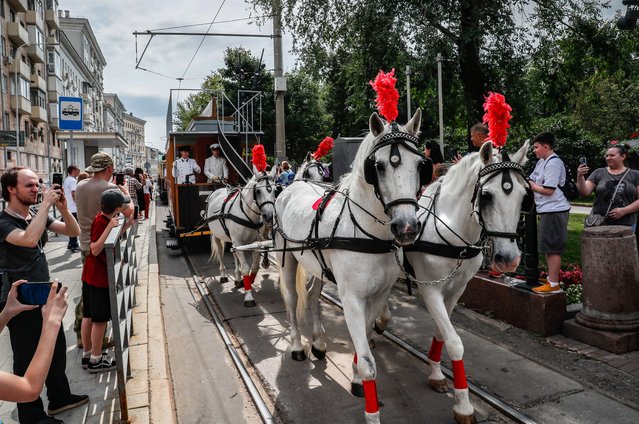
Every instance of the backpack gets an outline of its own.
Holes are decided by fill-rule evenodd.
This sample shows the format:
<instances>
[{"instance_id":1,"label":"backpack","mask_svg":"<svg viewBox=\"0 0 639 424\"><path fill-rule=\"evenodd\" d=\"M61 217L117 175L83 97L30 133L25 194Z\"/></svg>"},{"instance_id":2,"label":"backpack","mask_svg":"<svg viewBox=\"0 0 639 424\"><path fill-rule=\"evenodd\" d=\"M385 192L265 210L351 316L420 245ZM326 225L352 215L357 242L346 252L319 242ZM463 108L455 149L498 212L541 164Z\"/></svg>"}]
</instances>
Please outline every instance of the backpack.
<instances>
[{"instance_id":1,"label":"backpack","mask_svg":"<svg viewBox=\"0 0 639 424\"><path fill-rule=\"evenodd\" d=\"M573 200L578 197L579 193L578 194L578 189L575 181L572 176L570 169L562 159L562 161L565 171L565 181L564 185L560 185L558 186L568 200ZM559 156L554 156L549 159L557 158L561 159Z\"/></svg>"}]
</instances>

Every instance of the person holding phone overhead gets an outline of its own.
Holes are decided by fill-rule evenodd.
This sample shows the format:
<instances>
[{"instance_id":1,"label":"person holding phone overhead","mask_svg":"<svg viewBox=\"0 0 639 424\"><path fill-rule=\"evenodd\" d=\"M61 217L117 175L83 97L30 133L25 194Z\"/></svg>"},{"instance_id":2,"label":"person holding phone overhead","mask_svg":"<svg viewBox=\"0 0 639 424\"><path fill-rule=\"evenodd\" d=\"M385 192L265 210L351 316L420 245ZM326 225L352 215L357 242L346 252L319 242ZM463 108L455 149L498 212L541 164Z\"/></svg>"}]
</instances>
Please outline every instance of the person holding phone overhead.
<instances>
[{"instance_id":1,"label":"person holding phone overhead","mask_svg":"<svg viewBox=\"0 0 639 424\"><path fill-rule=\"evenodd\" d=\"M9 277L4 279L4 284L12 283L18 280L37 281L51 281L44 247L47 241L47 230L71 237L79 236L80 230L78 224L67 208L67 202L60 187L53 187L48 190L44 189L40 208L35 215L30 210L30 206L36 204L39 184L37 175L30 169L23 167L14 167L5 172L0 179L2 187L2 197L7 203L4 211L0 212L0 270ZM42 400L38 398L31 402L17 404L18 416L21 423L57 423L61 421L46 415L53 415L88 402L88 395L72 395L66 373L66 341L63 330L58 329L52 361L47 376L46 382L49 401L47 413L45 413ZM8 325L13 356L13 370L15 375L24 376L36 352L43 327L43 315L40 307L19 312L10 320ZM55 220L49 216L50 209L55 205L65 222ZM5 306L8 298L1 298L0 309Z\"/></svg>"}]
</instances>

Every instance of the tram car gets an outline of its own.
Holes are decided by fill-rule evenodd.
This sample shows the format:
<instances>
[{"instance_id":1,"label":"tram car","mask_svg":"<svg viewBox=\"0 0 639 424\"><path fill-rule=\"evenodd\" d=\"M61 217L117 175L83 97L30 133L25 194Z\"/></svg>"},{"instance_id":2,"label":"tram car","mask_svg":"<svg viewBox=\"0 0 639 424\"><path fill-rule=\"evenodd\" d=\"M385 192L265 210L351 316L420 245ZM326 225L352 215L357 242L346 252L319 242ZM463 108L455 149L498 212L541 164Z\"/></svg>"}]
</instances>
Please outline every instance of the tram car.
<instances>
[{"instance_id":1,"label":"tram car","mask_svg":"<svg viewBox=\"0 0 639 424\"><path fill-rule=\"evenodd\" d=\"M210 231L204 220L206 212L206 200L213 191L231 186L244 185L252 177L253 173L247 162L246 152L250 152L254 145L261 143L262 132L250 128L241 130L237 124L238 118L234 116L218 116L210 102L202 116L195 117L184 131L169 132L167 139L166 156L163 165L161 166L164 180L163 184L170 214L166 221L169 233L174 238L167 240L167 248L178 249L188 238L210 236ZM226 182L209 182L204 172L206 159L212 155L211 148L214 144L219 145L228 167L228 178ZM184 178L174 174L184 150L188 150L194 172Z\"/></svg>"}]
</instances>

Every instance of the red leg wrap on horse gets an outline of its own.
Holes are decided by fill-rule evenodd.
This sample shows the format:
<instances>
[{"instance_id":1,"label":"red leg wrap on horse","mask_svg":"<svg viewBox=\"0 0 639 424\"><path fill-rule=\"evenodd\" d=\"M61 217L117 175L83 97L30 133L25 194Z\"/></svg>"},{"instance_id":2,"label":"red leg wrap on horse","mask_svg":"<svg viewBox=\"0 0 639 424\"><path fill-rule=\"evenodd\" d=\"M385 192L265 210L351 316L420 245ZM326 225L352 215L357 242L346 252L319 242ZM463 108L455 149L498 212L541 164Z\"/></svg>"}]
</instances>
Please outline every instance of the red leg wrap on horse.
<instances>
[{"instance_id":1,"label":"red leg wrap on horse","mask_svg":"<svg viewBox=\"0 0 639 424\"><path fill-rule=\"evenodd\" d=\"M371 380L367 381L363 381L364 392L365 398L365 411L368 413L375 413L379 411L379 407L377 395L376 384L376 380Z\"/></svg>"},{"instance_id":2,"label":"red leg wrap on horse","mask_svg":"<svg viewBox=\"0 0 639 424\"><path fill-rule=\"evenodd\" d=\"M358 361L357 354L354 354L354 356L353 360L354 364L357 364Z\"/></svg>"},{"instance_id":3,"label":"red leg wrap on horse","mask_svg":"<svg viewBox=\"0 0 639 424\"><path fill-rule=\"evenodd\" d=\"M249 275L251 284L253 284L256 278L257 273L250 273Z\"/></svg>"},{"instance_id":4,"label":"red leg wrap on horse","mask_svg":"<svg viewBox=\"0 0 639 424\"><path fill-rule=\"evenodd\" d=\"M441 360L442 351L444 343L444 341L440 341L433 337L430 349L428 354L428 358L434 362L440 362Z\"/></svg>"},{"instance_id":5,"label":"red leg wrap on horse","mask_svg":"<svg viewBox=\"0 0 639 424\"><path fill-rule=\"evenodd\" d=\"M454 377L454 389L468 389L465 372L463 360L453 360L452 365Z\"/></svg>"},{"instance_id":6,"label":"red leg wrap on horse","mask_svg":"<svg viewBox=\"0 0 639 424\"><path fill-rule=\"evenodd\" d=\"M251 289L251 280L249 275L244 275L246 276L243 276L244 289L248 291L252 290Z\"/></svg>"}]
</instances>

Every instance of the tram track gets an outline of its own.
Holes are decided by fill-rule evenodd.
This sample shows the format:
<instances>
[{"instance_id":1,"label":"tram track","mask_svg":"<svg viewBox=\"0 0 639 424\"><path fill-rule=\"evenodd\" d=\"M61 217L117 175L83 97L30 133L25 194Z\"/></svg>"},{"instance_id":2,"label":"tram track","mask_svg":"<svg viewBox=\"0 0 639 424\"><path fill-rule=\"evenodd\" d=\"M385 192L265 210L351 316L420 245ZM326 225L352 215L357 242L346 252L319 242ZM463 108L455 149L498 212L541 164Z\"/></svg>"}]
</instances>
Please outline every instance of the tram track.
<instances>
[{"instance_id":1,"label":"tram track","mask_svg":"<svg viewBox=\"0 0 639 424\"><path fill-rule=\"evenodd\" d=\"M469 390L471 393L485 402L498 411L507 416L519 424L538 424L538 422L515 409L479 387L471 382L467 382ZM388 329L382 335L423 362L428 364L428 358L425 353L415 348ZM342 309L341 301L330 294L323 290L320 295L329 302ZM442 372L449 380L453 380L453 372L445 366L441 365Z\"/></svg>"},{"instance_id":2,"label":"tram track","mask_svg":"<svg viewBox=\"0 0 639 424\"><path fill-rule=\"evenodd\" d=\"M231 333L227 330L218 308L214 305L214 297L210 296L206 287L202 282L203 278L196 265L189 255L186 249L182 246L182 253L190 273L191 273L195 287L200 295L227 350L235 367L253 402L264 424L273 424L276 422L267 403L264 399L254 379L251 375L251 372L242 359L243 354L240 349L236 347Z\"/></svg>"},{"instance_id":3,"label":"tram track","mask_svg":"<svg viewBox=\"0 0 639 424\"><path fill-rule=\"evenodd\" d=\"M255 382L260 379L254 377L242 358L246 356L240 348L236 347L239 343L234 343L234 335L227 327L219 307L215 305L215 299L210 294L206 286L202 282L205 278L195 262L191 258L187 250L183 246L182 251L189 270L192 276L194 285L200 295L227 350L261 418L263 423L270 424L276 422L269 406L258 386ZM518 424L538 424L538 422L502 401L472 382L468 382L469 391L475 396L497 411ZM382 335L387 339L422 362L428 364L428 358L426 353L414 347L390 330L386 330ZM341 301L324 289L321 294L325 301L337 307L342 309ZM453 371L441 364L442 372L449 380L453 380ZM269 258L272 264L278 264L274 256L269 253ZM230 275L228 280L234 282L234 278Z\"/></svg>"}]
</instances>

